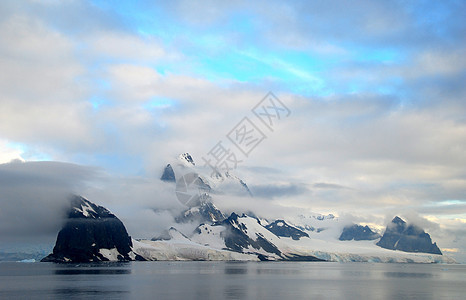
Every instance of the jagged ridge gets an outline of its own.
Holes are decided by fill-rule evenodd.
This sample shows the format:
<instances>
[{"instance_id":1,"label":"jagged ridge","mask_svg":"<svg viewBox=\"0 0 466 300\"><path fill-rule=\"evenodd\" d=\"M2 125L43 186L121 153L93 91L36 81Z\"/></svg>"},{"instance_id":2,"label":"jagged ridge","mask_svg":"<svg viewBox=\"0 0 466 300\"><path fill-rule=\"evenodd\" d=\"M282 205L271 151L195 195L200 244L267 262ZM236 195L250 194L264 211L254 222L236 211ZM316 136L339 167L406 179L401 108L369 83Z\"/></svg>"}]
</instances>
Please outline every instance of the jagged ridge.
<instances>
[{"instance_id":1,"label":"jagged ridge","mask_svg":"<svg viewBox=\"0 0 466 300\"><path fill-rule=\"evenodd\" d=\"M353 225L345 226L339 238L340 241L345 241L354 240L358 241L363 240L374 240L381 237L380 236L380 235L372 230L369 226L363 226L356 224L351 224Z\"/></svg>"}]
</instances>

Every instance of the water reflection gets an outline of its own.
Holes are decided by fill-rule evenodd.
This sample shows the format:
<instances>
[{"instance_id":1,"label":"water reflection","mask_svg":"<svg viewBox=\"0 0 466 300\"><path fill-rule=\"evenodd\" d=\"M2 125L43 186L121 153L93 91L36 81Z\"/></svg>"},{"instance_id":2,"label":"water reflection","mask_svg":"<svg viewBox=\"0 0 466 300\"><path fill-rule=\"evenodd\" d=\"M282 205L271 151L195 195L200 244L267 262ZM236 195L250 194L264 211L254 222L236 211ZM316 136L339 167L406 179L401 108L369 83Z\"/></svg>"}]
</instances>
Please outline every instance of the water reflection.
<instances>
[{"instance_id":1,"label":"water reflection","mask_svg":"<svg viewBox=\"0 0 466 300\"><path fill-rule=\"evenodd\" d=\"M302 273L300 269L292 268L294 269L283 267L285 268L268 268L262 267L255 270L256 274L261 275L273 274L276 275L286 275L291 274L295 275L300 274Z\"/></svg>"},{"instance_id":2,"label":"water reflection","mask_svg":"<svg viewBox=\"0 0 466 300\"><path fill-rule=\"evenodd\" d=\"M224 266L224 274L232 275L237 274L247 274L248 272L248 264L243 262L227 262Z\"/></svg>"},{"instance_id":3,"label":"water reflection","mask_svg":"<svg viewBox=\"0 0 466 300\"><path fill-rule=\"evenodd\" d=\"M127 274L131 274L131 269L104 269L106 268L100 269L85 269L78 268L74 269L59 269L54 272L57 275L114 275Z\"/></svg>"},{"instance_id":4,"label":"water reflection","mask_svg":"<svg viewBox=\"0 0 466 300\"><path fill-rule=\"evenodd\" d=\"M432 274L428 273L417 273L399 272L383 272L384 276L388 278L432 278L433 276Z\"/></svg>"},{"instance_id":5,"label":"water reflection","mask_svg":"<svg viewBox=\"0 0 466 300\"><path fill-rule=\"evenodd\" d=\"M372 276L372 273L369 271L362 271L348 270L343 270L342 272L341 270L341 275L349 278L353 278L357 277L362 278L367 278Z\"/></svg>"},{"instance_id":6,"label":"water reflection","mask_svg":"<svg viewBox=\"0 0 466 300\"><path fill-rule=\"evenodd\" d=\"M54 289L53 295L58 299L67 298L78 298L87 297L92 296L90 297L95 297L99 296L107 298L121 298L125 297L131 292L128 290L117 290L113 289L109 290L104 290L97 286L94 288L86 288L82 287L78 288L60 288Z\"/></svg>"},{"instance_id":7,"label":"water reflection","mask_svg":"<svg viewBox=\"0 0 466 300\"><path fill-rule=\"evenodd\" d=\"M62 264L54 265L55 267L53 269L55 275L120 275L131 274L132 270L130 263L113 262L111 263L96 263L74 264Z\"/></svg>"},{"instance_id":8,"label":"water reflection","mask_svg":"<svg viewBox=\"0 0 466 300\"><path fill-rule=\"evenodd\" d=\"M51 290L51 298L62 299L100 298L127 299L132 290L128 282L132 273L132 265L128 263L92 263L88 264L74 264L54 265L52 281L50 283L53 287Z\"/></svg>"},{"instance_id":9,"label":"water reflection","mask_svg":"<svg viewBox=\"0 0 466 300\"><path fill-rule=\"evenodd\" d=\"M241 263L207 262L142 262L129 264L101 264L61 265L44 263L30 264L0 264L0 299L20 298L31 299L72 299L95 298L132 299L277 299L380 299L404 299L408 298L425 299L453 298L464 299L464 287L462 283L466 282L466 266L449 266L447 271L444 266L432 265L309 263Z\"/></svg>"},{"instance_id":10,"label":"water reflection","mask_svg":"<svg viewBox=\"0 0 466 300\"><path fill-rule=\"evenodd\" d=\"M242 267L237 267L231 268L233 267L228 267L224 269L224 274L247 274L248 269L244 266Z\"/></svg>"},{"instance_id":11,"label":"water reflection","mask_svg":"<svg viewBox=\"0 0 466 300\"><path fill-rule=\"evenodd\" d=\"M223 294L225 299L245 299L247 295L247 290L244 285L229 285L225 287L224 294Z\"/></svg>"}]
</instances>

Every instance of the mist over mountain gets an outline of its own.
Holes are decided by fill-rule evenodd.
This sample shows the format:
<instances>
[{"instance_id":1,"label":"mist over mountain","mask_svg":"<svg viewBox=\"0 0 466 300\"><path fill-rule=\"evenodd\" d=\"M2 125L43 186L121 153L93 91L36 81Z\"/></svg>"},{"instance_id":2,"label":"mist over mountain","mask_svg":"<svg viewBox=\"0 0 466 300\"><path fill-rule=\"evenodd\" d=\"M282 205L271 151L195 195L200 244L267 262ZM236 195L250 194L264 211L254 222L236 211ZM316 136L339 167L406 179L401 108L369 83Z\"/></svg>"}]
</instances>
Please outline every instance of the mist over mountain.
<instances>
[{"instance_id":1,"label":"mist over mountain","mask_svg":"<svg viewBox=\"0 0 466 300\"><path fill-rule=\"evenodd\" d=\"M268 219L262 215L260 210L239 210L228 215L213 203L218 195L236 195L243 193L245 197L253 199L246 182L229 171L208 172L196 165L192 156L184 152L163 169L163 173L173 175L174 179L167 180L163 175L159 178L164 185L175 186L175 193L171 196L186 208L175 215L171 223L153 229L151 238L131 238L122 222L106 208L99 206L80 196L71 196L66 222L58 233L56 243L52 253L41 261L65 262L125 261L136 260L239 260L266 261L270 260L287 261L332 261L349 262L354 261L377 262L436 262L451 263L455 261L444 255L426 232L418 226L411 223L408 227L403 220L396 216L388 226L382 237L368 227L355 224L343 227L340 222L345 221L332 214L325 215L313 213L301 214L285 219ZM161 209L154 208L152 217L156 219ZM171 214L176 211L167 209L161 210ZM232 187L239 191L231 191Z\"/></svg>"}]
</instances>

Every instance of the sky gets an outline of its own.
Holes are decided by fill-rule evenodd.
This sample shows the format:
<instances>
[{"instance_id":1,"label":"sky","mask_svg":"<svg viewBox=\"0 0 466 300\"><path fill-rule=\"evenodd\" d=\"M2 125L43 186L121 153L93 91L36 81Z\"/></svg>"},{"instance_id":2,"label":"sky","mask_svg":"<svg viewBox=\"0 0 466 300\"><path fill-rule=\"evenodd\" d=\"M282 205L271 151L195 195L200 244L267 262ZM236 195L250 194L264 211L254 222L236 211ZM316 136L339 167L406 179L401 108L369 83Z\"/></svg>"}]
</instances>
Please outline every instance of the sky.
<instances>
[{"instance_id":1,"label":"sky","mask_svg":"<svg viewBox=\"0 0 466 300\"><path fill-rule=\"evenodd\" d=\"M190 152L198 164L220 140L231 149L236 149L227 136L245 117L256 125L266 137L238 165L235 173L246 181L255 195L254 200L222 204L234 210L255 208L270 216L278 216L284 209L336 214L360 222L382 227L397 214L421 223L446 253L466 258L466 1L224 1L101 1L45 0L41 1L0 1L0 240L5 241L56 234L65 192L70 191L81 194L116 213L136 237L149 235L171 220L169 215L153 215L153 208L179 207L170 192L163 189L158 180L166 163L182 152ZM276 120L272 131L252 111L271 91L290 112Z\"/></svg>"}]
</instances>

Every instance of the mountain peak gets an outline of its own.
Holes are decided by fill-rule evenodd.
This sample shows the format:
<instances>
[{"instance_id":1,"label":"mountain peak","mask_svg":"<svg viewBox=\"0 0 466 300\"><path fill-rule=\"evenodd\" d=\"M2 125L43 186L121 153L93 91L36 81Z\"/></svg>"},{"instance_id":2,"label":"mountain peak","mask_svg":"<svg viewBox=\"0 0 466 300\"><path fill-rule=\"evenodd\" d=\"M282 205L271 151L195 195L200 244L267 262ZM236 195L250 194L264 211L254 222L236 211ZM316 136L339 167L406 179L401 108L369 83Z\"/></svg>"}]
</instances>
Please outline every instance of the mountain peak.
<instances>
[{"instance_id":1,"label":"mountain peak","mask_svg":"<svg viewBox=\"0 0 466 300\"><path fill-rule=\"evenodd\" d=\"M181 154L180 153L179 158L183 163L188 165L189 166L195 166L194 160L190 154L186 152L186 153Z\"/></svg>"},{"instance_id":2,"label":"mountain peak","mask_svg":"<svg viewBox=\"0 0 466 300\"><path fill-rule=\"evenodd\" d=\"M393 219L391 223L387 225L385 232L380 240L376 245L380 246L380 247L392 250L398 250L408 252L419 252L437 254L442 255L442 254L436 243L432 243L431 236L421 228L412 224L407 226L405 221L397 216Z\"/></svg>"},{"instance_id":3,"label":"mountain peak","mask_svg":"<svg viewBox=\"0 0 466 300\"><path fill-rule=\"evenodd\" d=\"M404 220L397 216L395 216L391 222L397 224L402 225L406 223Z\"/></svg>"},{"instance_id":4,"label":"mountain peak","mask_svg":"<svg viewBox=\"0 0 466 300\"><path fill-rule=\"evenodd\" d=\"M68 218L85 218L94 219L107 218L111 218L115 217L109 210L101 206L96 205L85 198L84 197L75 195L70 199L70 203L71 207L68 213Z\"/></svg>"},{"instance_id":5,"label":"mountain peak","mask_svg":"<svg viewBox=\"0 0 466 300\"><path fill-rule=\"evenodd\" d=\"M160 179L163 181L170 182L176 182L176 179L174 171L171 165L172 164L167 164Z\"/></svg>"}]
</instances>

